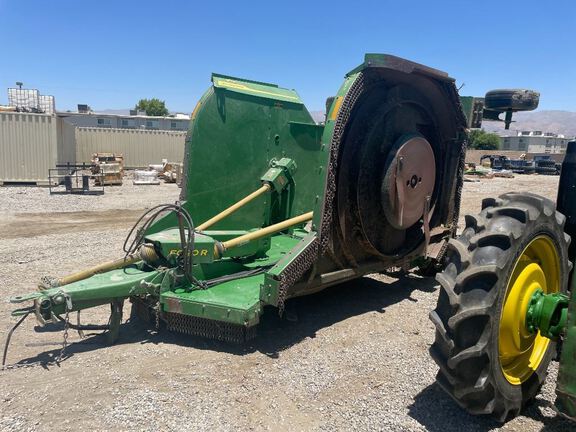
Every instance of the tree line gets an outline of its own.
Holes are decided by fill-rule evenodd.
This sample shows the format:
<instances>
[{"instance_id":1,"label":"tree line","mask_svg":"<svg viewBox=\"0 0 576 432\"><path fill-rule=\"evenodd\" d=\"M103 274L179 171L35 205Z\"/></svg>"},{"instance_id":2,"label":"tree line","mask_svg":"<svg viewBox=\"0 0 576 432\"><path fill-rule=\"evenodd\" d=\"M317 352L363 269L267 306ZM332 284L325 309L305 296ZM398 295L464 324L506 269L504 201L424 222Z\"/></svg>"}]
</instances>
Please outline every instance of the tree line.
<instances>
[{"instance_id":1,"label":"tree line","mask_svg":"<svg viewBox=\"0 0 576 432\"><path fill-rule=\"evenodd\" d=\"M469 131L468 138L468 149L489 150L498 150L500 147L500 139L499 135L493 133L489 133L483 130L479 129L473 129Z\"/></svg>"}]
</instances>

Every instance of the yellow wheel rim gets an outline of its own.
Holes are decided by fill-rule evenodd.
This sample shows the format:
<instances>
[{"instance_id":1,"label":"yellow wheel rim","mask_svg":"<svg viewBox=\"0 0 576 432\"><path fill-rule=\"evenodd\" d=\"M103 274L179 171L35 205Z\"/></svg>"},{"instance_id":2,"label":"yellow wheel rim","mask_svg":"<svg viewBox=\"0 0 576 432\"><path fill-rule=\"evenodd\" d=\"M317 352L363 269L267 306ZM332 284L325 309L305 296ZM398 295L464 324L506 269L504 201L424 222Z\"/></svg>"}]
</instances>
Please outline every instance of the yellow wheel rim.
<instances>
[{"instance_id":1,"label":"yellow wheel rim","mask_svg":"<svg viewBox=\"0 0 576 432\"><path fill-rule=\"evenodd\" d=\"M499 358L501 369L506 379L513 385L519 385L526 381L540 365L547 351L550 340L538 334L530 333L526 327L526 316L530 299L536 290L540 289L545 293L559 292L560 286L560 259L556 248L550 237L542 235L533 239L524 250L516 262L508 283L500 319L499 330Z\"/></svg>"}]
</instances>

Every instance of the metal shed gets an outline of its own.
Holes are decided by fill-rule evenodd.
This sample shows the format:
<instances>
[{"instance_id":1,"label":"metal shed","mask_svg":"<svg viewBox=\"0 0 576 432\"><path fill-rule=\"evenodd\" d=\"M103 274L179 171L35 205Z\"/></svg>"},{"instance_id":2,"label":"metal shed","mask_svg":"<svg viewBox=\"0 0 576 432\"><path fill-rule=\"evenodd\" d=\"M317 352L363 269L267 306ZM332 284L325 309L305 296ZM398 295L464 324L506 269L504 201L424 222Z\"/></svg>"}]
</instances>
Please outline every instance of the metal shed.
<instances>
[{"instance_id":1,"label":"metal shed","mask_svg":"<svg viewBox=\"0 0 576 432\"><path fill-rule=\"evenodd\" d=\"M76 158L79 163L90 161L93 153L100 152L120 153L124 155L125 168L142 168L154 163L160 163L163 158L171 162L182 162L184 155L184 147L186 132L174 131L130 129L114 129L83 127L76 127Z\"/></svg>"},{"instance_id":2,"label":"metal shed","mask_svg":"<svg viewBox=\"0 0 576 432\"><path fill-rule=\"evenodd\" d=\"M8 183L33 183L39 185L48 185L48 168L54 168L56 164L75 163L75 147L74 126L70 125L53 115L10 112L0 112L0 185Z\"/></svg>"}]
</instances>

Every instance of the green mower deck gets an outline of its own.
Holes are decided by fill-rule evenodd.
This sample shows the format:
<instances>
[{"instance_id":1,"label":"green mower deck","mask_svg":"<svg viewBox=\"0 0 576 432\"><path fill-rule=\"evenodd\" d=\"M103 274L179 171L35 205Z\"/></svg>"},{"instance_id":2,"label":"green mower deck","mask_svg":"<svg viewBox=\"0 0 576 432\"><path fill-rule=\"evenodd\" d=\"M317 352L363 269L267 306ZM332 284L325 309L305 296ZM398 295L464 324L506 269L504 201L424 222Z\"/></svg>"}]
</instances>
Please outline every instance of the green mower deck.
<instances>
[{"instance_id":1,"label":"green mower deck","mask_svg":"<svg viewBox=\"0 0 576 432\"><path fill-rule=\"evenodd\" d=\"M122 300L130 299L141 313L167 322L169 329L226 340L240 341L251 335L265 306L277 307L281 315L286 301L371 273L413 265L413 261L432 262L443 257L448 239L455 235L461 194L466 131L466 121L454 81L446 73L390 55L366 54L363 63L346 74L342 86L328 101L325 122L316 123L295 91L264 82L213 74L212 84L194 108L185 145L184 179L179 203L151 209L130 233L124 249L125 257L58 279L46 278L40 292L11 299L15 303L33 301L35 305L14 311L18 315L34 312L41 322L60 319L69 312L111 302L118 323Z\"/></svg>"}]
</instances>

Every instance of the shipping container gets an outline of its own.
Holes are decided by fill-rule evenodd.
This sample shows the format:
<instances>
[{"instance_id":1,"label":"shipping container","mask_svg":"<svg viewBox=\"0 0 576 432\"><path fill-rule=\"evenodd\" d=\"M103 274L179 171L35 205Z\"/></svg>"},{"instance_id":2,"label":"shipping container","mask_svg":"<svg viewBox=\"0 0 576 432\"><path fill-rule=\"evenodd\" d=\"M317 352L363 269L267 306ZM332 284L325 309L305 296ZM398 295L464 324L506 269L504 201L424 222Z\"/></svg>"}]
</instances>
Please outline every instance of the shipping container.
<instances>
[{"instance_id":1,"label":"shipping container","mask_svg":"<svg viewBox=\"0 0 576 432\"><path fill-rule=\"evenodd\" d=\"M55 116L42 114L7 112L0 112L0 185L11 183L34 183L38 185L48 185L49 168L55 168L56 164L75 163L75 150L74 127L65 123Z\"/></svg>"},{"instance_id":2,"label":"shipping container","mask_svg":"<svg viewBox=\"0 0 576 432\"><path fill-rule=\"evenodd\" d=\"M186 132L155 130L129 129L76 127L76 159L79 163L91 161L93 153L104 152L123 154L126 168L147 168L149 164L160 163L164 158L171 162L182 162L184 155L184 147Z\"/></svg>"}]
</instances>

